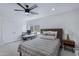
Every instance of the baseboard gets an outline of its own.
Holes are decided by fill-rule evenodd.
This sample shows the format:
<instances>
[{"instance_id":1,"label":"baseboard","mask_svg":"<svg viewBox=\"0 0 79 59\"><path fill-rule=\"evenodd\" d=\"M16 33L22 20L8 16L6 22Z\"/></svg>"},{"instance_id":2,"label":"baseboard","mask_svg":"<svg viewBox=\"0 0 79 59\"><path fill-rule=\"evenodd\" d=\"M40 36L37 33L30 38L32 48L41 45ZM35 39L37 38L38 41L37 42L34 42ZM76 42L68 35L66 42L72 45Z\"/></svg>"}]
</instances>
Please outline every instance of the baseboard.
<instances>
[{"instance_id":1,"label":"baseboard","mask_svg":"<svg viewBox=\"0 0 79 59\"><path fill-rule=\"evenodd\" d=\"M15 40L10 42L5 43L4 41L4 43L0 44L0 46L5 45L6 45L16 42L21 41L20 38L19 40Z\"/></svg>"}]
</instances>

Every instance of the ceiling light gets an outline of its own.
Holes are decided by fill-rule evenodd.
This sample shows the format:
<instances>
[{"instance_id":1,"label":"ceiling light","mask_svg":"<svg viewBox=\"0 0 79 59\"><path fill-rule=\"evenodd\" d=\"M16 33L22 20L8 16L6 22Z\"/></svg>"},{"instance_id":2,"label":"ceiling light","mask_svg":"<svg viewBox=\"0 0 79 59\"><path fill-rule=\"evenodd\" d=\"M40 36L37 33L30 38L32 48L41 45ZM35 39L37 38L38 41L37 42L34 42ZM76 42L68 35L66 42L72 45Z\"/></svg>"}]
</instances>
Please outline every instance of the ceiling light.
<instances>
[{"instance_id":1,"label":"ceiling light","mask_svg":"<svg viewBox=\"0 0 79 59\"><path fill-rule=\"evenodd\" d=\"M55 8L52 8L52 11L55 11Z\"/></svg>"},{"instance_id":2,"label":"ceiling light","mask_svg":"<svg viewBox=\"0 0 79 59\"><path fill-rule=\"evenodd\" d=\"M29 15L29 13L25 12L26 15Z\"/></svg>"}]
</instances>

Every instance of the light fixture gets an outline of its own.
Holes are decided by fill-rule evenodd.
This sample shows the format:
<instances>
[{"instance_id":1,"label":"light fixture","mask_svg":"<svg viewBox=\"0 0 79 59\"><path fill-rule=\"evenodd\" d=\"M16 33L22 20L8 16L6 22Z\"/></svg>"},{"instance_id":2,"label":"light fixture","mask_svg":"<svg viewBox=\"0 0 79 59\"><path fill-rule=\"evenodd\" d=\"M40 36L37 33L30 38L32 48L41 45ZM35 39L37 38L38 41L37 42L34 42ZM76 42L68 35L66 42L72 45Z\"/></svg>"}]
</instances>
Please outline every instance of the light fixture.
<instances>
[{"instance_id":1,"label":"light fixture","mask_svg":"<svg viewBox=\"0 0 79 59\"><path fill-rule=\"evenodd\" d=\"M26 15L29 15L29 13L25 12Z\"/></svg>"},{"instance_id":2,"label":"light fixture","mask_svg":"<svg viewBox=\"0 0 79 59\"><path fill-rule=\"evenodd\" d=\"M52 7L52 11L55 11L57 9L53 8Z\"/></svg>"}]
</instances>

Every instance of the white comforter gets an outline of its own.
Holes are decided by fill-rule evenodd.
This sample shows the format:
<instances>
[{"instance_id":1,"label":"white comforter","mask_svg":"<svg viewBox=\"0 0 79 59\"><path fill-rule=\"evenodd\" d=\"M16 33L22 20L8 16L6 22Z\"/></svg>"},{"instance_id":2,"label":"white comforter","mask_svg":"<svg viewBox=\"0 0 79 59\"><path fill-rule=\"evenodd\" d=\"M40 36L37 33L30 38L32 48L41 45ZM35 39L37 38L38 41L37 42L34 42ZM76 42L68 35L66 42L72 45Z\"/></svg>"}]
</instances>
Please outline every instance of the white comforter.
<instances>
[{"instance_id":1,"label":"white comforter","mask_svg":"<svg viewBox=\"0 0 79 59\"><path fill-rule=\"evenodd\" d=\"M60 46L60 44L59 39L54 40L50 40L37 38L36 39L30 40L20 44L19 47L18 51L21 52L22 52L23 55L34 55L32 56L37 55L39 56L40 55L44 56L42 55L56 55Z\"/></svg>"}]
</instances>

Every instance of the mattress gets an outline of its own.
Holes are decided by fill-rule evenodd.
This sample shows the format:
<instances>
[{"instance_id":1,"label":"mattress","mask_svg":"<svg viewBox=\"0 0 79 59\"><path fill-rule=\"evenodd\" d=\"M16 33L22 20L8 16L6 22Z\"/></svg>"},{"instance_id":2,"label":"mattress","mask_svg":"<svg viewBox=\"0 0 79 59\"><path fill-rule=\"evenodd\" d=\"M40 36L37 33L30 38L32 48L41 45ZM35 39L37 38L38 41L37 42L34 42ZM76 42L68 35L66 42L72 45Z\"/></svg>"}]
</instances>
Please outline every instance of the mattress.
<instances>
[{"instance_id":1,"label":"mattress","mask_svg":"<svg viewBox=\"0 0 79 59\"><path fill-rule=\"evenodd\" d=\"M27 55L31 56L29 55L34 56L44 56L57 55L58 49L59 51L60 44L60 40L59 39L51 40L44 39L36 38L37 39L30 40L20 44L18 50L18 51L22 53L22 55L25 55L23 56Z\"/></svg>"}]
</instances>

